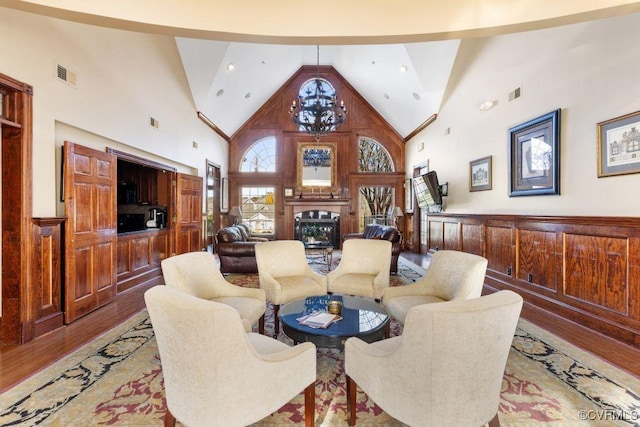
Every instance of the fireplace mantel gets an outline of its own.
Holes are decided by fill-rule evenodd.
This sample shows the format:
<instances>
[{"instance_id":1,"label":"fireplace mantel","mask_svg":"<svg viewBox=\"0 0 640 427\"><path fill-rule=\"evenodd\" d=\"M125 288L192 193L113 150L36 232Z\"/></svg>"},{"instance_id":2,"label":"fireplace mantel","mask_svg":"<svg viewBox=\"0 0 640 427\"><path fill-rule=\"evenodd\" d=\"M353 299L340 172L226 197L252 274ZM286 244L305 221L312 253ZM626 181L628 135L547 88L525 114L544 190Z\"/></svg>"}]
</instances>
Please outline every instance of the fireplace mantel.
<instances>
[{"instance_id":1,"label":"fireplace mantel","mask_svg":"<svg viewBox=\"0 0 640 427\"><path fill-rule=\"evenodd\" d=\"M344 207L350 205L350 199L338 198L295 198L291 199L285 199L285 206L293 208L292 212L293 214L309 210L320 210L339 213L342 213Z\"/></svg>"}]
</instances>

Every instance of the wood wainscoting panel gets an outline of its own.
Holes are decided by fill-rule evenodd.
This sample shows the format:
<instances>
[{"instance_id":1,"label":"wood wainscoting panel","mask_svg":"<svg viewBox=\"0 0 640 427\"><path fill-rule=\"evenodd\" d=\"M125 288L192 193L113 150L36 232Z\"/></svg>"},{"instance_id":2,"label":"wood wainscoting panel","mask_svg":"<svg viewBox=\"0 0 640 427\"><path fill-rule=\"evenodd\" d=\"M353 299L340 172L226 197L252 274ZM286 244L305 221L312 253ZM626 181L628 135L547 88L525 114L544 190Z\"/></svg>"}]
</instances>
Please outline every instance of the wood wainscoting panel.
<instances>
[{"instance_id":1,"label":"wood wainscoting panel","mask_svg":"<svg viewBox=\"0 0 640 427\"><path fill-rule=\"evenodd\" d=\"M480 224L462 224L462 251L482 256L484 255L484 249L483 226Z\"/></svg>"},{"instance_id":2,"label":"wood wainscoting panel","mask_svg":"<svg viewBox=\"0 0 640 427\"><path fill-rule=\"evenodd\" d=\"M629 304L629 318L640 320L640 238L629 238L629 268L628 272L629 276L629 298L629 302L636 302ZM640 337L638 343L640 346Z\"/></svg>"},{"instance_id":3,"label":"wood wainscoting panel","mask_svg":"<svg viewBox=\"0 0 640 427\"><path fill-rule=\"evenodd\" d=\"M462 249L461 240L460 224L457 222L443 222L444 230L443 228L444 240L444 249L460 251Z\"/></svg>"},{"instance_id":4,"label":"wood wainscoting panel","mask_svg":"<svg viewBox=\"0 0 640 427\"><path fill-rule=\"evenodd\" d=\"M543 231L523 229L517 229L517 241L518 255L516 271L516 278L531 284L543 287L554 291L557 289L556 258L556 233L549 231Z\"/></svg>"},{"instance_id":5,"label":"wood wainscoting panel","mask_svg":"<svg viewBox=\"0 0 640 427\"><path fill-rule=\"evenodd\" d=\"M602 217L450 214L441 213L429 215L429 230L445 236L444 229L454 222L460 223L462 250L475 254L483 247L482 255L489 261L485 280L485 293L507 288L524 296L527 314L534 312L538 321L547 316L551 319L563 318L567 323L576 324L640 349L640 217Z\"/></svg>"},{"instance_id":6,"label":"wood wainscoting panel","mask_svg":"<svg viewBox=\"0 0 640 427\"><path fill-rule=\"evenodd\" d=\"M500 225L487 225L486 230L486 251L485 256L488 261L488 269L501 274L509 276L513 276L513 270L515 258L514 231L513 227Z\"/></svg>"},{"instance_id":7,"label":"wood wainscoting panel","mask_svg":"<svg viewBox=\"0 0 640 427\"><path fill-rule=\"evenodd\" d=\"M563 274L564 278L564 295L625 315L629 315L629 303L628 299L629 283L627 275L628 257L628 240L623 238L582 235L566 233L564 237L564 252L565 266Z\"/></svg>"},{"instance_id":8,"label":"wood wainscoting panel","mask_svg":"<svg viewBox=\"0 0 640 427\"><path fill-rule=\"evenodd\" d=\"M428 246L429 250L437 251L444 248L444 221L434 221L428 220L429 233L428 234Z\"/></svg>"},{"instance_id":9,"label":"wood wainscoting panel","mask_svg":"<svg viewBox=\"0 0 640 427\"><path fill-rule=\"evenodd\" d=\"M33 271L32 276L34 293L33 297L32 316L34 320L32 338L37 337L63 326L62 272L62 228L65 218L34 218L32 227L33 233Z\"/></svg>"}]
</instances>

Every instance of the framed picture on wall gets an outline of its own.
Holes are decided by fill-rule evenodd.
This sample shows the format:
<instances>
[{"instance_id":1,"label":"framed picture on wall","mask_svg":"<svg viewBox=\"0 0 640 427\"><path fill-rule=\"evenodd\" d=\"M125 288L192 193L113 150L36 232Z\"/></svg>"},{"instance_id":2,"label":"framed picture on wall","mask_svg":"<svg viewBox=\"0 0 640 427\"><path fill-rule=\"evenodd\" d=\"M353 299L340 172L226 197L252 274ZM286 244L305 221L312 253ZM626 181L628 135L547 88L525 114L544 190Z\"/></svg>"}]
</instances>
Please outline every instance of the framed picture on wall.
<instances>
[{"instance_id":1,"label":"framed picture on wall","mask_svg":"<svg viewBox=\"0 0 640 427\"><path fill-rule=\"evenodd\" d=\"M469 181L469 189L471 192L488 190L492 190L492 156L487 156L470 162Z\"/></svg>"},{"instance_id":2,"label":"framed picture on wall","mask_svg":"<svg viewBox=\"0 0 640 427\"><path fill-rule=\"evenodd\" d=\"M510 180L509 187L509 197L518 196L560 194L560 109L558 109L509 129L509 143L510 153L509 170Z\"/></svg>"},{"instance_id":3,"label":"framed picture on wall","mask_svg":"<svg viewBox=\"0 0 640 427\"><path fill-rule=\"evenodd\" d=\"M640 172L640 111L629 114L604 121L597 124L598 138L598 178L603 177L636 173Z\"/></svg>"}]
</instances>

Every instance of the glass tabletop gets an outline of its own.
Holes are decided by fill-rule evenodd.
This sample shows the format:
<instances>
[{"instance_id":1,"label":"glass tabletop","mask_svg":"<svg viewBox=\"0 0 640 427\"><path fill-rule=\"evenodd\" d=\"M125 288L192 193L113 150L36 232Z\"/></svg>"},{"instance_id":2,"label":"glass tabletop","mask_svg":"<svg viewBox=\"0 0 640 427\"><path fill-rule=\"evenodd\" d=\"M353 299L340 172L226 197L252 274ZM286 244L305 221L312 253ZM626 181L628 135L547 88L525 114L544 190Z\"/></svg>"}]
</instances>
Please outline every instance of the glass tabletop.
<instances>
[{"instance_id":1,"label":"glass tabletop","mask_svg":"<svg viewBox=\"0 0 640 427\"><path fill-rule=\"evenodd\" d=\"M282 323L292 329L307 334L323 336L333 336L344 337L365 335L379 331L389 322L389 316L385 308L380 304L368 299L344 295L333 295L309 297L282 306L279 312L279 316ZM342 300L343 307L341 315L342 319L330 325L325 329L315 328L300 324L297 319L303 316L319 311L327 311L327 305L330 300Z\"/></svg>"},{"instance_id":2,"label":"glass tabletop","mask_svg":"<svg viewBox=\"0 0 640 427\"><path fill-rule=\"evenodd\" d=\"M315 242L303 242L304 244L305 249L318 249L333 248L333 246L331 242L325 241L317 241Z\"/></svg>"}]
</instances>

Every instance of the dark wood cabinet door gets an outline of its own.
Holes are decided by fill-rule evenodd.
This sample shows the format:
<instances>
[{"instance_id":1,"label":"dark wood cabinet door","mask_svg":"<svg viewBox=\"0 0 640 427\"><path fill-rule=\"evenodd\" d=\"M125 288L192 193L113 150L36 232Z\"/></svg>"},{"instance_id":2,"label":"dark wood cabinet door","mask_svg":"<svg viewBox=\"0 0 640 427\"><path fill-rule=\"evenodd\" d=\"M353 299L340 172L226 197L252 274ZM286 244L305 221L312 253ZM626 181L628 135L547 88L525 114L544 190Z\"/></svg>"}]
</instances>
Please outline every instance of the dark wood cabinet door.
<instances>
[{"instance_id":1,"label":"dark wood cabinet door","mask_svg":"<svg viewBox=\"0 0 640 427\"><path fill-rule=\"evenodd\" d=\"M113 300L117 292L116 267L116 230L117 226L116 211L117 160L116 156L68 142L64 143L64 194L67 223L65 229L65 323L69 323L97 308Z\"/></svg>"},{"instance_id":2,"label":"dark wood cabinet door","mask_svg":"<svg viewBox=\"0 0 640 427\"><path fill-rule=\"evenodd\" d=\"M202 227L202 213L203 181L201 177L184 174L177 174L176 195L176 213L175 230L176 254L203 250Z\"/></svg>"}]
</instances>

